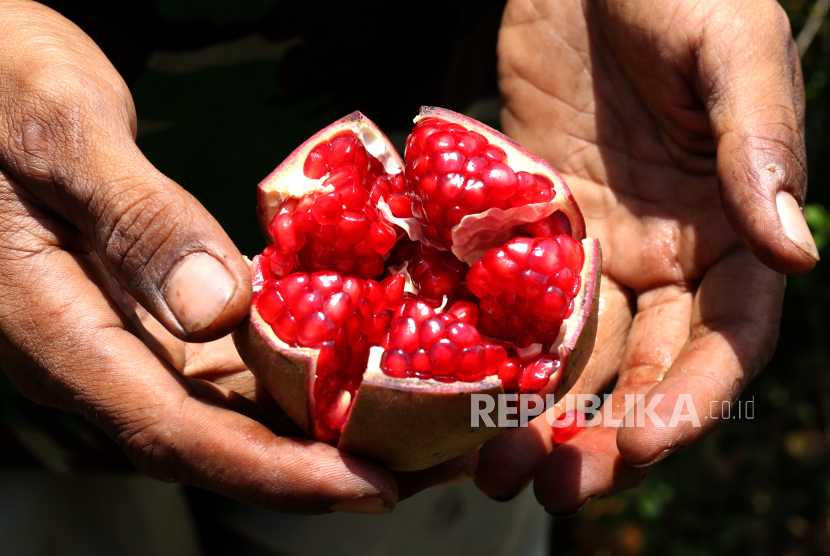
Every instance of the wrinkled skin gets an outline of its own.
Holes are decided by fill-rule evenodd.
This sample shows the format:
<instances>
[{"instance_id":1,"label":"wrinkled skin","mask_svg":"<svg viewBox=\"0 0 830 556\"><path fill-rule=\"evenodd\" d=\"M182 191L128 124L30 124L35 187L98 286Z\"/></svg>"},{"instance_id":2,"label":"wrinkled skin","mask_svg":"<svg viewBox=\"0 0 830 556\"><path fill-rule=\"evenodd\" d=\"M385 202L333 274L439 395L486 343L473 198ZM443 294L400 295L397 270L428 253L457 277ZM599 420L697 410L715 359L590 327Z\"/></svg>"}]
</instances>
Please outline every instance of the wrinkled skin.
<instances>
[{"instance_id":1,"label":"wrinkled skin","mask_svg":"<svg viewBox=\"0 0 830 556\"><path fill-rule=\"evenodd\" d=\"M186 191L156 170L142 155L135 144L136 117L129 91L117 72L91 40L70 22L35 2L0 0L0 365L19 390L33 401L83 414L113 437L141 472L161 480L195 485L275 511L312 514L333 511L388 514L400 499L438 483L471 479L478 455L474 452L425 472L394 475L372 463L342 453L327 444L291 437L272 401L263 394L238 357L229 338L201 345L185 341L210 341L225 336L246 316L252 296L247 264L216 221ZM205 281L193 281L194 273L174 281L182 261L209 260L211 277L225 276L225 286L213 298ZM121 287L145 308L133 313Z\"/></svg>"},{"instance_id":2,"label":"wrinkled skin","mask_svg":"<svg viewBox=\"0 0 830 556\"><path fill-rule=\"evenodd\" d=\"M594 427L554 450L548 422L543 417L490 441L482 450L476 483L490 497L508 500L533 480L537 498L552 515L571 515L593 499L639 485L649 466L674 451L706 436L719 422L708 418L710 401L735 400L771 357L777 341L785 275L809 271L817 260L785 237L776 210L776 192L787 191L803 206L807 176L803 142L804 98L799 61L786 16L774 0L510 0L499 36L499 71L504 131L527 148L560 169L585 215L589 236L600 238L604 256L598 340L592 358L574 391L600 395L614 385L614 415L624 416L624 394L644 394L646 404L662 393L655 413L667 424L679 395L690 394L702 426L655 427L650 420L638 428ZM549 411L559 416L565 409L561 403Z\"/></svg>"}]
</instances>

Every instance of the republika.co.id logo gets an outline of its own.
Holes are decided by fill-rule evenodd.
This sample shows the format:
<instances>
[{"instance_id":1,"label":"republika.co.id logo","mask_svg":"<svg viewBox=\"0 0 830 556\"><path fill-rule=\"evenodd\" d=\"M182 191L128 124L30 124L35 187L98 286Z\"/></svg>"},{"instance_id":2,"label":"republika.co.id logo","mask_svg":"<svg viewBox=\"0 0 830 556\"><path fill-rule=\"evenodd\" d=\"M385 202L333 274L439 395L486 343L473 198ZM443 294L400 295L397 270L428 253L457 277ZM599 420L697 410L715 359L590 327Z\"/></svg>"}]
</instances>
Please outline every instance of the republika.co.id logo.
<instances>
[{"instance_id":1,"label":"republika.co.id logo","mask_svg":"<svg viewBox=\"0 0 830 556\"><path fill-rule=\"evenodd\" d=\"M586 415L585 427L604 425L608 427L645 427L648 419L657 428L672 427L688 422L694 427L701 427L701 419L732 419L737 418L754 419L754 397L747 401L711 401L707 412L698 412L691 394L680 394L674 402L669 419L659 416L656 411L665 398L663 394L655 394L646 405L645 394L625 394L624 399L624 417L616 419L611 415L614 404L613 395L607 394L602 397L592 394L566 394L565 399L566 412L577 408ZM484 394L471 394L471 426L504 427L527 426L528 422L554 404L554 395L541 396L534 394L500 394L496 396ZM545 415L549 424L555 426L553 411Z\"/></svg>"}]
</instances>

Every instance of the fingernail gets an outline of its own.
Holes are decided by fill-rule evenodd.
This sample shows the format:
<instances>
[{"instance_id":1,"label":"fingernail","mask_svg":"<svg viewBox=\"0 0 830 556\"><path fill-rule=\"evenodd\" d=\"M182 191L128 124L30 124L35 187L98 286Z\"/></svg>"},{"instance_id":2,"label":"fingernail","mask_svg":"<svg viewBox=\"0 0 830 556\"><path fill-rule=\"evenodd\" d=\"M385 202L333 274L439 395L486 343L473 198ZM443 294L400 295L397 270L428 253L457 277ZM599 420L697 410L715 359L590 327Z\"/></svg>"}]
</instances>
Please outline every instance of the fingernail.
<instances>
[{"instance_id":1,"label":"fingernail","mask_svg":"<svg viewBox=\"0 0 830 556\"><path fill-rule=\"evenodd\" d=\"M679 445L664 450L656 457L652 460L648 462L639 464L629 463L631 467L639 468L643 468L651 466L661 461L677 450L682 447Z\"/></svg>"},{"instance_id":2,"label":"fingernail","mask_svg":"<svg viewBox=\"0 0 830 556\"><path fill-rule=\"evenodd\" d=\"M336 512L340 512L364 514L391 514L394 509L389 506L380 498L372 496L364 496L366 497L357 498L340 502L330 507L329 510Z\"/></svg>"},{"instance_id":3,"label":"fingernail","mask_svg":"<svg viewBox=\"0 0 830 556\"><path fill-rule=\"evenodd\" d=\"M580 506L574 511L562 514L552 513L554 512L548 512L552 515L557 518L566 518L575 516L577 514L598 497L597 495L592 495Z\"/></svg>"},{"instance_id":4,"label":"fingernail","mask_svg":"<svg viewBox=\"0 0 830 556\"><path fill-rule=\"evenodd\" d=\"M190 332L200 330L210 325L222 312L232 297L237 287L236 281L224 265L212 256L205 253L198 253L186 257L173 272L168 281L164 290L164 295L168 306L184 330Z\"/></svg>"},{"instance_id":5,"label":"fingernail","mask_svg":"<svg viewBox=\"0 0 830 556\"><path fill-rule=\"evenodd\" d=\"M811 257L816 261L820 259L816 245L805 219L802 211L794 197L786 191L779 191L776 196L776 204L779 217L782 227L789 240L800 250Z\"/></svg>"},{"instance_id":6,"label":"fingernail","mask_svg":"<svg viewBox=\"0 0 830 556\"><path fill-rule=\"evenodd\" d=\"M446 481L433 485L433 488L437 487L441 487L450 485L463 483L472 481L475 479L475 475L472 475L466 472L463 472Z\"/></svg>"}]
</instances>

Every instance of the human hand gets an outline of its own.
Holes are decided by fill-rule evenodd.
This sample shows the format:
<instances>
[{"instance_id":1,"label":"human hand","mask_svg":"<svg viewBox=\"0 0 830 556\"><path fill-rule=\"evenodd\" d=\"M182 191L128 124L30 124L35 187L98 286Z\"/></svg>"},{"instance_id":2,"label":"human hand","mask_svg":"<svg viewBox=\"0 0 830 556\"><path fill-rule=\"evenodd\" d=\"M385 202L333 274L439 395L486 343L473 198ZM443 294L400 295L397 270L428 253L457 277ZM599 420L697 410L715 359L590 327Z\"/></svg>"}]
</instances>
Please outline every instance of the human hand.
<instances>
[{"instance_id":1,"label":"human hand","mask_svg":"<svg viewBox=\"0 0 830 556\"><path fill-rule=\"evenodd\" d=\"M589 235L600 239L604 255L597 343L587 369L570 393L601 394L613 385L613 417L622 418L625 394L645 394L645 404L664 394L654 413L667 425L680 395L689 394L701 427L683 421L676 427L659 427L647 418L644 427L593 426L566 444L554 448L550 425L542 416L489 442L482 450L476 484L495 499L510 499L535 478L535 495L550 513L561 516L576 512L592 499L633 487L643 479L649 465L710 433L719 421L709 418L710 401L733 401L771 358L776 342L786 275L812 270L819 257L800 209L806 192L806 165L803 141L804 97L799 60L786 16L774 0L699 1L593 0L510 0L499 36L499 79L503 98L502 123L507 134L560 169L584 213ZM561 403L549 410L551 419L564 411Z\"/></svg>"},{"instance_id":2,"label":"human hand","mask_svg":"<svg viewBox=\"0 0 830 556\"><path fill-rule=\"evenodd\" d=\"M267 420L273 412L226 338L200 347L186 342L214 340L227 334L246 316L251 299L250 279L244 259L214 219L192 196L159 172L142 155L134 141L137 118L126 84L91 40L67 20L37 3L19 0L0 0L0 364L18 389L35 402L82 413L116 440L139 471L161 480L191 484L273 510L295 513L346 511L381 514L392 510L399 498L435 483L473 472L475 453L421 474L398 477L372 463L343 454L331 446L309 440L279 436L249 416Z\"/></svg>"}]
</instances>

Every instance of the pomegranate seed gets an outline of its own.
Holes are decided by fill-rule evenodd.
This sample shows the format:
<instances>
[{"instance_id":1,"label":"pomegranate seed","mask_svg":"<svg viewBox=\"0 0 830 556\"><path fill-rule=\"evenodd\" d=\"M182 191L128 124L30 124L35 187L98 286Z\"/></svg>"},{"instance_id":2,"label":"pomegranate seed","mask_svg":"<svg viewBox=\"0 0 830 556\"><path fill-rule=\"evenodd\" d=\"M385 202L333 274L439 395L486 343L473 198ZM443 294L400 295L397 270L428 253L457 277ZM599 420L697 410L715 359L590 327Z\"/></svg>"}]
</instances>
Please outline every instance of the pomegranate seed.
<instances>
[{"instance_id":1,"label":"pomegranate seed","mask_svg":"<svg viewBox=\"0 0 830 556\"><path fill-rule=\"evenodd\" d=\"M429 204L424 207L426 218L432 226L439 226L442 224L441 207L433 204Z\"/></svg>"},{"instance_id":2,"label":"pomegranate seed","mask_svg":"<svg viewBox=\"0 0 830 556\"><path fill-rule=\"evenodd\" d=\"M454 132L455 140L455 148L465 156L469 157L476 153L479 149L487 141L481 135L468 132Z\"/></svg>"},{"instance_id":3,"label":"pomegranate seed","mask_svg":"<svg viewBox=\"0 0 830 556\"><path fill-rule=\"evenodd\" d=\"M454 344L461 349L473 346L481 343L481 337L475 327L465 323L459 322L454 322L447 327L447 338Z\"/></svg>"},{"instance_id":4,"label":"pomegranate seed","mask_svg":"<svg viewBox=\"0 0 830 556\"><path fill-rule=\"evenodd\" d=\"M436 201L440 207L453 207L464 191L465 178L463 174L455 173L448 173L439 178L437 184L437 196Z\"/></svg>"},{"instance_id":5,"label":"pomegranate seed","mask_svg":"<svg viewBox=\"0 0 830 556\"><path fill-rule=\"evenodd\" d=\"M560 321L564 316L569 306L570 300L560 289L555 286L550 286L541 296L536 299L537 303L534 304L533 311L539 318L550 321Z\"/></svg>"},{"instance_id":6,"label":"pomegranate seed","mask_svg":"<svg viewBox=\"0 0 830 556\"><path fill-rule=\"evenodd\" d=\"M363 175L369 171L370 171L371 166L368 153L363 145L359 145L356 152L354 164L360 174Z\"/></svg>"},{"instance_id":7,"label":"pomegranate seed","mask_svg":"<svg viewBox=\"0 0 830 556\"><path fill-rule=\"evenodd\" d=\"M316 368L317 375L324 375L329 374L337 370L340 363L339 358L334 346L334 342L328 341L314 347L320 350L317 361Z\"/></svg>"},{"instance_id":8,"label":"pomegranate seed","mask_svg":"<svg viewBox=\"0 0 830 556\"><path fill-rule=\"evenodd\" d=\"M525 264L530 268L549 276L554 276L563 265L559 251L559 246L553 239L547 238L537 238L534 242L534 246Z\"/></svg>"},{"instance_id":9,"label":"pomegranate seed","mask_svg":"<svg viewBox=\"0 0 830 556\"><path fill-rule=\"evenodd\" d=\"M432 371L431 364L428 353L425 349L418 349L410 354L410 366L414 376L418 378L425 379L431 378L433 374Z\"/></svg>"},{"instance_id":10,"label":"pomegranate seed","mask_svg":"<svg viewBox=\"0 0 830 556\"><path fill-rule=\"evenodd\" d=\"M430 154L437 153L451 149L455 146L455 139L451 133L445 132L431 133L424 142L425 151Z\"/></svg>"},{"instance_id":11,"label":"pomegranate seed","mask_svg":"<svg viewBox=\"0 0 830 556\"><path fill-rule=\"evenodd\" d=\"M438 317L431 317L422 322L419 328L419 335L420 345L425 348L429 348L440 339L442 338L446 330L446 326L443 320Z\"/></svg>"},{"instance_id":12,"label":"pomegranate seed","mask_svg":"<svg viewBox=\"0 0 830 556\"><path fill-rule=\"evenodd\" d=\"M390 196L389 197L387 202L393 215L398 218L408 218L413 216L412 207L412 201L407 197L395 194Z\"/></svg>"},{"instance_id":13,"label":"pomegranate seed","mask_svg":"<svg viewBox=\"0 0 830 556\"><path fill-rule=\"evenodd\" d=\"M395 231L388 225L379 221L374 221L371 226L365 238L364 242L377 253L382 255L387 253L394 247L397 237Z\"/></svg>"},{"instance_id":14,"label":"pomegranate seed","mask_svg":"<svg viewBox=\"0 0 830 556\"><path fill-rule=\"evenodd\" d=\"M490 200L490 194L485 184L479 178L470 178L466 180L462 194L459 200L459 205L473 211L481 211L486 209Z\"/></svg>"},{"instance_id":15,"label":"pomegranate seed","mask_svg":"<svg viewBox=\"0 0 830 556\"><path fill-rule=\"evenodd\" d=\"M333 245L337 240L335 226L327 225L322 225L314 228L310 233L311 238L325 245Z\"/></svg>"},{"instance_id":16,"label":"pomegranate seed","mask_svg":"<svg viewBox=\"0 0 830 556\"><path fill-rule=\"evenodd\" d=\"M433 172L427 172L420 178L418 189L422 200L428 203L432 202L436 202L438 196L437 191L438 178Z\"/></svg>"},{"instance_id":17,"label":"pomegranate seed","mask_svg":"<svg viewBox=\"0 0 830 556\"><path fill-rule=\"evenodd\" d=\"M480 178L486 186L492 198L496 200L509 199L515 192L517 187L518 181L514 172L508 165L498 162L492 162L482 170Z\"/></svg>"},{"instance_id":18,"label":"pomegranate seed","mask_svg":"<svg viewBox=\"0 0 830 556\"><path fill-rule=\"evenodd\" d=\"M342 219L336 227L337 236L344 240L355 244L361 242L368 232L371 226L367 218L362 212L344 211Z\"/></svg>"},{"instance_id":19,"label":"pomegranate seed","mask_svg":"<svg viewBox=\"0 0 830 556\"><path fill-rule=\"evenodd\" d=\"M442 339L431 346L429 353L430 361L432 365L434 375L439 376L451 375L453 374L460 355L458 347L447 339Z\"/></svg>"},{"instance_id":20,"label":"pomegranate seed","mask_svg":"<svg viewBox=\"0 0 830 556\"><path fill-rule=\"evenodd\" d=\"M531 299L536 297L543 292L544 292L551 278L541 273L534 271L528 267L520 272L518 280L515 285L517 294L526 299Z\"/></svg>"},{"instance_id":21,"label":"pomegranate seed","mask_svg":"<svg viewBox=\"0 0 830 556\"><path fill-rule=\"evenodd\" d=\"M378 253L364 242L361 242L351 248L348 257L360 265L371 263L378 259Z\"/></svg>"},{"instance_id":22,"label":"pomegranate seed","mask_svg":"<svg viewBox=\"0 0 830 556\"><path fill-rule=\"evenodd\" d=\"M456 151L445 151L436 153L430 155L430 164L435 173L442 176L448 173L460 172L464 165L465 157L460 153ZM461 174L463 182L463 174Z\"/></svg>"},{"instance_id":23,"label":"pomegranate seed","mask_svg":"<svg viewBox=\"0 0 830 556\"><path fill-rule=\"evenodd\" d=\"M551 284L557 287L565 293L569 297L573 299L578 291L580 286L580 277L569 268L564 268L558 272L551 282Z\"/></svg>"},{"instance_id":24,"label":"pomegranate seed","mask_svg":"<svg viewBox=\"0 0 830 556\"><path fill-rule=\"evenodd\" d=\"M507 358L500 366L497 374L502 383L503 387L511 389L518 387L518 380L522 370L521 362L516 358Z\"/></svg>"},{"instance_id":25,"label":"pomegranate seed","mask_svg":"<svg viewBox=\"0 0 830 556\"><path fill-rule=\"evenodd\" d=\"M331 168L335 168L345 165L353 164L355 160L355 156L358 149L358 142L355 136L350 132L346 132L335 137L329 142L330 148L328 156L328 163Z\"/></svg>"},{"instance_id":26,"label":"pomegranate seed","mask_svg":"<svg viewBox=\"0 0 830 556\"><path fill-rule=\"evenodd\" d=\"M559 235L554 238L560 249L559 249L564 265L573 270L578 271L582 268L584 260L584 251L581 244L569 236L563 235Z\"/></svg>"},{"instance_id":27,"label":"pomegranate seed","mask_svg":"<svg viewBox=\"0 0 830 556\"><path fill-rule=\"evenodd\" d=\"M288 344L293 344L297 342L298 325L296 319L292 316L290 312L287 311L282 314L272 326L272 328L276 335L284 342Z\"/></svg>"},{"instance_id":28,"label":"pomegranate seed","mask_svg":"<svg viewBox=\"0 0 830 556\"><path fill-rule=\"evenodd\" d=\"M520 271L520 267L514 260L510 258L506 251L499 249L490 249L481 260L482 265L486 267L489 275L498 285L506 287L515 283L518 278Z\"/></svg>"},{"instance_id":29,"label":"pomegranate seed","mask_svg":"<svg viewBox=\"0 0 830 556\"><path fill-rule=\"evenodd\" d=\"M291 314L297 319L301 319L307 315L320 310L323 306L324 296L318 291L310 287L309 286L294 296L290 303Z\"/></svg>"},{"instance_id":30,"label":"pomegranate seed","mask_svg":"<svg viewBox=\"0 0 830 556\"><path fill-rule=\"evenodd\" d=\"M279 250L284 253L295 253L301 249L306 243L306 236L296 228L293 221L293 217L291 213L283 213L276 216L269 227L269 231L275 239L275 242Z\"/></svg>"},{"instance_id":31,"label":"pomegranate seed","mask_svg":"<svg viewBox=\"0 0 830 556\"><path fill-rule=\"evenodd\" d=\"M479 155L481 156L490 162L501 163L505 161L506 155L504 151L499 147L495 145L489 144L482 147L479 151Z\"/></svg>"},{"instance_id":32,"label":"pomegranate seed","mask_svg":"<svg viewBox=\"0 0 830 556\"><path fill-rule=\"evenodd\" d=\"M310 283L310 278L308 274L302 273L296 273L290 275L279 282L279 292L282 298L287 304L291 304L294 297L296 295L305 289Z\"/></svg>"},{"instance_id":33,"label":"pomegranate seed","mask_svg":"<svg viewBox=\"0 0 830 556\"><path fill-rule=\"evenodd\" d=\"M310 285L324 295L329 295L333 293L341 291L343 286L343 281L341 276L335 272L327 271L321 271L310 274Z\"/></svg>"},{"instance_id":34,"label":"pomegranate seed","mask_svg":"<svg viewBox=\"0 0 830 556\"><path fill-rule=\"evenodd\" d=\"M414 319L419 324L428 318L436 316L433 309L422 301L417 299L412 299L404 302L396 313L396 317L409 317Z\"/></svg>"},{"instance_id":35,"label":"pomegranate seed","mask_svg":"<svg viewBox=\"0 0 830 556\"><path fill-rule=\"evenodd\" d=\"M321 143L314 148L309 154L304 162L303 171L304 175L311 179L318 179L323 177L329 172L329 168L327 160L330 146L326 143Z\"/></svg>"},{"instance_id":36,"label":"pomegranate seed","mask_svg":"<svg viewBox=\"0 0 830 556\"><path fill-rule=\"evenodd\" d=\"M562 444L572 439L584 430L586 421L585 414L577 410L569 410L553 422L552 426L553 430L553 439L556 444Z\"/></svg>"},{"instance_id":37,"label":"pomegranate seed","mask_svg":"<svg viewBox=\"0 0 830 556\"><path fill-rule=\"evenodd\" d=\"M390 348L399 349L408 353L413 351L419 347L419 327L413 318L400 318L393 321L390 330Z\"/></svg>"},{"instance_id":38,"label":"pomegranate seed","mask_svg":"<svg viewBox=\"0 0 830 556\"><path fill-rule=\"evenodd\" d=\"M403 301L404 297L404 289L406 282L405 276L402 274L395 274L384 279L380 284L384 291L384 295L386 299L387 306L397 305Z\"/></svg>"},{"instance_id":39,"label":"pomegranate seed","mask_svg":"<svg viewBox=\"0 0 830 556\"><path fill-rule=\"evenodd\" d=\"M406 352L399 350L386 350L381 357L380 367L383 372L391 377L400 378L406 378L410 373L410 360L409 356Z\"/></svg>"},{"instance_id":40,"label":"pomegranate seed","mask_svg":"<svg viewBox=\"0 0 830 556\"><path fill-rule=\"evenodd\" d=\"M332 169L330 176L323 183L324 188L325 187L331 186L337 189L360 183L360 177L356 168L352 165L348 165Z\"/></svg>"},{"instance_id":41,"label":"pomegranate seed","mask_svg":"<svg viewBox=\"0 0 830 556\"><path fill-rule=\"evenodd\" d=\"M339 195L343 207L348 211L359 212L365 209L368 196L365 190L357 183L350 183L339 187L335 190Z\"/></svg>"},{"instance_id":42,"label":"pomegranate seed","mask_svg":"<svg viewBox=\"0 0 830 556\"><path fill-rule=\"evenodd\" d=\"M421 290L425 296L439 299L443 296L449 296L455 291L459 283L457 276L453 273L445 269L432 267L428 269L418 283Z\"/></svg>"},{"instance_id":43,"label":"pomegranate seed","mask_svg":"<svg viewBox=\"0 0 830 556\"><path fill-rule=\"evenodd\" d=\"M541 389L548 383L550 378L560 367L560 360L551 356L540 356L539 358L528 365L524 368L519 379L519 386L522 390L533 391Z\"/></svg>"},{"instance_id":44,"label":"pomegranate seed","mask_svg":"<svg viewBox=\"0 0 830 556\"><path fill-rule=\"evenodd\" d=\"M348 344L352 345L360 339L363 333L364 321L362 314L358 311L355 311L349 314L345 322L345 329L347 330Z\"/></svg>"},{"instance_id":45,"label":"pomegranate seed","mask_svg":"<svg viewBox=\"0 0 830 556\"><path fill-rule=\"evenodd\" d=\"M311 214L316 222L322 225L336 225L342 217L342 204L338 192L333 192L317 197L314 201L311 210Z\"/></svg>"},{"instance_id":46,"label":"pomegranate seed","mask_svg":"<svg viewBox=\"0 0 830 556\"><path fill-rule=\"evenodd\" d=\"M459 321L468 325L475 326L477 322L479 311L474 303L466 302L458 302L453 304L448 313L455 317Z\"/></svg>"},{"instance_id":47,"label":"pomegranate seed","mask_svg":"<svg viewBox=\"0 0 830 556\"><path fill-rule=\"evenodd\" d=\"M297 336L298 341L301 345L310 346L318 344L325 341L334 339L337 330L334 324L328 316L323 311L316 311L301 318L298 323Z\"/></svg>"},{"instance_id":48,"label":"pomegranate seed","mask_svg":"<svg viewBox=\"0 0 830 556\"><path fill-rule=\"evenodd\" d=\"M485 350L482 345L474 345L461 350L459 360L455 374L458 379L463 381L472 382L482 380L486 375L486 361Z\"/></svg>"},{"instance_id":49,"label":"pomegranate seed","mask_svg":"<svg viewBox=\"0 0 830 556\"><path fill-rule=\"evenodd\" d=\"M280 296L277 290L273 288L269 288L262 291L259 296L257 302L257 308L260 315L267 324L272 324L286 311L287 306Z\"/></svg>"},{"instance_id":50,"label":"pomegranate seed","mask_svg":"<svg viewBox=\"0 0 830 556\"><path fill-rule=\"evenodd\" d=\"M342 431L345 425L351 402L351 394L347 391L340 391L335 402L331 404L328 410L325 414L324 420L334 431Z\"/></svg>"},{"instance_id":51,"label":"pomegranate seed","mask_svg":"<svg viewBox=\"0 0 830 556\"><path fill-rule=\"evenodd\" d=\"M347 293L341 291L333 293L326 298L321 309L332 319L336 326L341 326L356 308L350 297Z\"/></svg>"},{"instance_id":52,"label":"pomegranate seed","mask_svg":"<svg viewBox=\"0 0 830 556\"><path fill-rule=\"evenodd\" d=\"M507 358L507 350L502 346L491 344L484 344L485 364L486 374L489 376L496 375Z\"/></svg>"}]
</instances>

